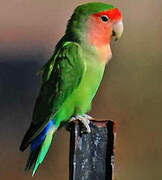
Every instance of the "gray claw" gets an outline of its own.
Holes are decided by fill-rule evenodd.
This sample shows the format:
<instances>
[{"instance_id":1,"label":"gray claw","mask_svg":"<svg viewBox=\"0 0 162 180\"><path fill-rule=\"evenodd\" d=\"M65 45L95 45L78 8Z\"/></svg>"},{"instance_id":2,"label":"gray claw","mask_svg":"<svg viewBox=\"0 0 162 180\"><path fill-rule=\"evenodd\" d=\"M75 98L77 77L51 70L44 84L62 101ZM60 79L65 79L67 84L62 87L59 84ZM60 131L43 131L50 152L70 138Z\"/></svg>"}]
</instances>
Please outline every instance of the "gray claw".
<instances>
[{"instance_id":1,"label":"gray claw","mask_svg":"<svg viewBox=\"0 0 162 180\"><path fill-rule=\"evenodd\" d=\"M88 120L93 118L89 116L90 115L85 114L82 116L78 115L74 117L73 116L70 120L70 122L73 121L78 120L83 124L86 129L86 132L89 133L91 132L90 125L89 127L90 121Z\"/></svg>"},{"instance_id":2,"label":"gray claw","mask_svg":"<svg viewBox=\"0 0 162 180\"><path fill-rule=\"evenodd\" d=\"M82 118L83 117L85 118L89 120L95 119L93 117L87 114L83 114Z\"/></svg>"}]
</instances>

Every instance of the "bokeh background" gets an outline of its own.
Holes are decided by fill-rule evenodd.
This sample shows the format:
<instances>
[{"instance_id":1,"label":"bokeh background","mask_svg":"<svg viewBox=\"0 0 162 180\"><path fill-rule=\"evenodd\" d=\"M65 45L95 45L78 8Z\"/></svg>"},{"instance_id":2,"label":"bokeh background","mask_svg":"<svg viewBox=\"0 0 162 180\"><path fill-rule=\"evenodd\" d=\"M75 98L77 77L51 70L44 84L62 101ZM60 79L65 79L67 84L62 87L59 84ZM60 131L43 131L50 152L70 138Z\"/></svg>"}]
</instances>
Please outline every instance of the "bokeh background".
<instances>
[{"instance_id":1,"label":"bokeh background","mask_svg":"<svg viewBox=\"0 0 162 180\"><path fill-rule=\"evenodd\" d=\"M118 180L162 180L162 82L162 18L161 14L162 10L162 0L138 0L134 1L126 0L110 0L105 2L113 4L120 8L123 14L125 31L121 40L112 43L113 58L106 69L102 84L93 103L93 108L90 114L97 118L113 119L117 121L118 127L116 146L116 175ZM54 47L59 39L64 33L67 21L72 13L73 9L79 4L88 1L82 0L13 0L1 0L0 11L0 116L0 180L28 180L32 179L31 174L24 174L24 166L27 160L28 152L23 153L19 152L19 146L23 136L30 123L33 105L39 90L40 82L39 77L35 75L42 65L49 59L53 52ZM68 164L69 142L69 134L63 128L56 135L51 148L43 164L39 168L34 180L68 180Z\"/></svg>"}]
</instances>

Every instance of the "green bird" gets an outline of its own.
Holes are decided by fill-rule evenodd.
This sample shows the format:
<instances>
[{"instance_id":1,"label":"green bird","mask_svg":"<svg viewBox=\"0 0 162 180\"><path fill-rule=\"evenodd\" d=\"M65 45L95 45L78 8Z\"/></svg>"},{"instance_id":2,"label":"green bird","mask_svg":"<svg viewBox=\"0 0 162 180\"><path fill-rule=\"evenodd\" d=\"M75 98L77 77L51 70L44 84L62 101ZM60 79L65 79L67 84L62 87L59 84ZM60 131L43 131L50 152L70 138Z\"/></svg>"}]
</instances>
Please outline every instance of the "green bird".
<instances>
[{"instance_id":1,"label":"green bird","mask_svg":"<svg viewBox=\"0 0 162 180\"><path fill-rule=\"evenodd\" d=\"M70 120L79 119L84 124L88 132L90 132L89 121L90 117L86 114L91 108L91 103L96 93L102 79L105 67L112 55L110 45L110 41L114 35L116 40L121 37L123 30L122 16L120 11L112 5L99 2L91 2L78 6L75 10L68 22L65 34L57 44L53 55L47 63L41 68L42 80L40 91L35 104L31 124L23 139L20 150L23 151L31 144L29 159L28 159L25 170L29 171L33 164L35 164L33 175L38 167L45 157L51 144L53 136L60 126L60 123L67 124Z\"/></svg>"}]
</instances>

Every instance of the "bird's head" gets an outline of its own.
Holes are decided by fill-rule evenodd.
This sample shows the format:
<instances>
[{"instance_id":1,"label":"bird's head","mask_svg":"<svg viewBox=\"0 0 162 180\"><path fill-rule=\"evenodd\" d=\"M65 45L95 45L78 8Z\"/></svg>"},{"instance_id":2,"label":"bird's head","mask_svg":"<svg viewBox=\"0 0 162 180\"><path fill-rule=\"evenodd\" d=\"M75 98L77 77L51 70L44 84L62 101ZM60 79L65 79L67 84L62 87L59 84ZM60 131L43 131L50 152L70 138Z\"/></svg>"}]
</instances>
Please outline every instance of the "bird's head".
<instances>
[{"instance_id":1,"label":"bird's head","mask_svg":"<svg viewBox=\"0 0 162 180\"><path fill-rule=\"evenodd\" d=\"M88 22L88 39L93 45L100 46L110 43L112 37L114 36L116 40L120 38L123 32L123 28L122 17L120 11L116 8L111 8L105 11L102 11L98 13L93 14L89 17Z\"/></svg>"},{"instance_id":2,"label":"bird's head","mask_svg":"<svg viewBox=\"0 0 162 180\"><path fill-rule=\"evenodd\" d=\"M121 13L118 9L111 5L105 3L97 2L91 2L79 6L76 8L67 26L66 33L70 39L75 41L82 42L80 43L91 45L87 47L95 47L99 53L100 56L102 61L106 62L110 59L111 59L112 54L111 53L110 42L113 36L114 38L115 36L115 40L119 39L121 36L123 32L123 28L122 17Z\"/></svg>"},{"instance_id":3,"label":"bird's head","mask_svg":"<svg viewBox=\"0 0 162 180\"><path fill-rule=\"evenodd\" d=\"M91 2L79 6L76 8L70 20L69 21L66 32L70 34L72 31L72 38L81 39L85 39L87 40L94 45L102 45L110 43L111 40L113 36L114 36L116 40L120 38L123 32L122 14L121 13L118 9L111 5L105 3L99 2Z\"/></svg>"}]
</instances>

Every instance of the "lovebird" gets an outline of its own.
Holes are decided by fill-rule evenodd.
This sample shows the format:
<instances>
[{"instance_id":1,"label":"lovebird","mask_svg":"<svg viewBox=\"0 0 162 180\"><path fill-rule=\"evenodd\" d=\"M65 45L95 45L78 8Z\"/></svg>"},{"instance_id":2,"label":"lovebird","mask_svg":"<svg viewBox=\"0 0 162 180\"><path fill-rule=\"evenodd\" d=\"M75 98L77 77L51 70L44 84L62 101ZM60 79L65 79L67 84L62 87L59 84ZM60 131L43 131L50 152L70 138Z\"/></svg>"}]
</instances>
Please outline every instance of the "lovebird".
<instances>
[{"instance_id":1,"label":"lovebird","mask_svg":"<svg viewBox=\"0 0 162 180\"><path fill-rule=\"evenodd\" d=\"M40 163L42 163L48 151L55 133L62 124L66 124L76 119L80 120L85 126L87 132L90 133L90 129L89 122L90 116L86 114L91 108L92 101L98 89L102 79L106 65L112 57L110 43L113 38L116 40L120 38L123 32L122 14L121 14L120 10L112 5L100 2L92 2L80 5L76 8L67 24L66 30L64 36L60 39L55 48L53 55L42 68L40 71L41 77L41 88L34 107L31 124L22 141L20 148L23 152L30 144L30 154L24 171L29 171L34 164L33 175L35 173Z\"/></svg>"}]
</instances>

